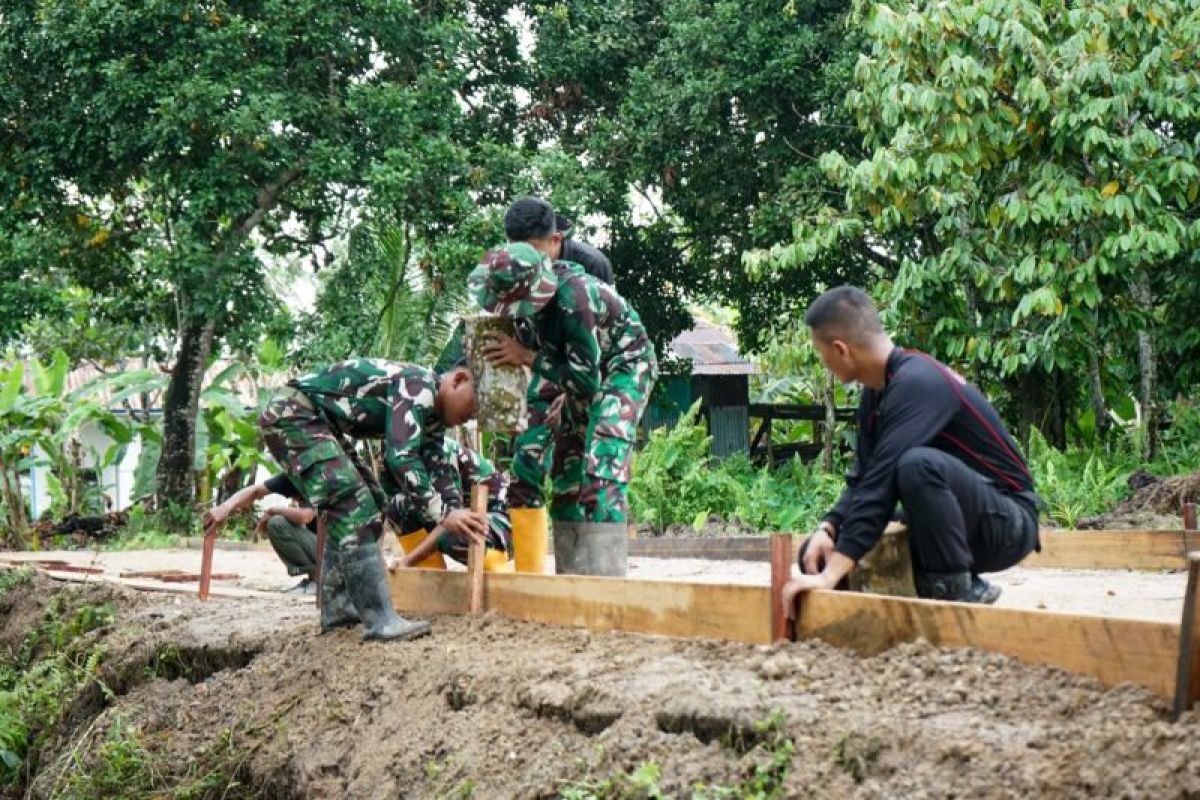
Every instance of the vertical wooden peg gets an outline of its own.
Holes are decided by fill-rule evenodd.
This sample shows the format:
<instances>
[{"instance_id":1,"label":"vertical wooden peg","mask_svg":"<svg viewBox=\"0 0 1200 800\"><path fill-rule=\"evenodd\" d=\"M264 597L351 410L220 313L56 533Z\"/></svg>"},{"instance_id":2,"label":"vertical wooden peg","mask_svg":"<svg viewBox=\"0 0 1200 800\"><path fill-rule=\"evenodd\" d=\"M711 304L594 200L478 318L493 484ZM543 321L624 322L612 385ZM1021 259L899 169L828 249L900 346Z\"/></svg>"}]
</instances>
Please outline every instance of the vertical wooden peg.
<instances>
[{"instance_id":1,"label":"vertical wooden peg","mask_svg":"<svg viewBox=\"0 0 1200 800\"><path fill-rule=\"evenodd\" d=\"M325 549L328 545L327 540L326 517L325 512L318 512L317 517L316 566L315 579L317 584L316 603L318 609L323 608L323 577Z\"/></svg>"},{"instance_id":2,"label":"vertical wooden peg","mask_svg":"<svg viewBox=\"0 0 1200 800\"><path fill-rule=\"evenodd\" d=\"M795 639L795 626L793 621L788 618L782 606L782 590L791 577L793 552L792 545L792 534L777 533L770 536L771 558L771 606L770 610L771 636L773 641L786 640L790 641Z\"/></svg>"},{"instance_id":3,"label":"vertical wooden peg","mask_svg":"<svg viewBox=\"0 0 1200 800\"><path fill-rule=\"evenodd\" d=\"M1175 718L1193 707L1200 699L1200 553L1188 553L1188 580L1181 623L1175 697L1173 711Z\"/></svg>"},{"instance_id":4,"label":"vertical wooden peg","mask_svg":"<svg viewBox=\"0 0 1200 800\"><path fill-rule=\"evenodd\" d=\"M198 597L200 601L207 601L209 596L212 571L212 563L214 555L215 541L219 533L220 527L218 526L211 534L206 534L203 539L202 550L202 559Z\"/></svg>"},{"instance_id":5,"label":"vertical wooden peg","mask_svg":"<svg viewBox=\"0 0 1200 800\"><path fill-rule=\"evenodd\" d=\"M472 540L469 545L468 554L468 560L469 612L473 614L481 613L483 609L483 603L484 585L483 580L485 548L485 544L481 542L476 542ZM471 496L471 511L487 515L488 489L486 485L477 484L472 487Z\"/></svg>"}]
</instances>

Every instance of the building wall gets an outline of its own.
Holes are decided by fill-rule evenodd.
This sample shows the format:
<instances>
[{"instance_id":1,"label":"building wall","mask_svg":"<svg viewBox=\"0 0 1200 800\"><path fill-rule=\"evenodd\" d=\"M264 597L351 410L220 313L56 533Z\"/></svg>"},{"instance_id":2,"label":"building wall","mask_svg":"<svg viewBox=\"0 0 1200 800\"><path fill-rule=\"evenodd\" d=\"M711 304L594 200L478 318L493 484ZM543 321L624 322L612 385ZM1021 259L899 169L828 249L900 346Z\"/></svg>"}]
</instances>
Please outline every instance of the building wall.
<instances>
[{"instance_id":1,"label":"building wall","mask_svg":"<svg viewBox=\"0 0 1200 800\"><path fill-rule=\"evenodd\" d=\"M100 489L111 498L114 510L124 509L130 504L136 466L141 449L140 440L135 439L129 446L120 462L105 469L99 477ZM80 439L83 449L83 461L85 466L92 466L99 462L112 444L112 440L97 425L87 425L80 431ZM47 479L48 467L40 466L31 471L29 484L32 519L38 518L52 504Z\"/></svg>"}]
</instances>

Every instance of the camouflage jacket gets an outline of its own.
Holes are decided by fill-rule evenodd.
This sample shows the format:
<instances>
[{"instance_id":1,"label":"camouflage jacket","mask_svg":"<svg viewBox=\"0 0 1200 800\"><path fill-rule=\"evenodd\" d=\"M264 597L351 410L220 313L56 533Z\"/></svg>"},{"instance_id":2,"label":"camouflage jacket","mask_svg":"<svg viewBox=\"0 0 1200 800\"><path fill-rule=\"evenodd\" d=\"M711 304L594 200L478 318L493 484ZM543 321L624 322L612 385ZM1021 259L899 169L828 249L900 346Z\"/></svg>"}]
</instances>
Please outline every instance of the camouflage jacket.
<instances>
[{"instance_id":1,"label":"camouflage jacket","mask_svg":"<svg viewBox=\"0 0 1200 800\"><path fill-rule=\"evenodd\" d=\"M618 371L635 372L648 368L652 375L657 375L657 362L654 348L636 311L610 286L586 274L580 265L561 261L552 265L559 280L553 300L531 317L538 351L532 370L577 397L592 399L608 376Z\"/></svg>"},{"instance_id":2,"label":"camouflage jacket","mask_svg":"<svg viewBox=\"0 0 1200 800\"><path fill-rule=\"evenodd\" d=\"M453 484L460 497L466 501L474 484L482 484L488 486L488 512L493 513L507 511L507 483L503 473L497 470L493 463L484 456L471 448L463 446L452 436L446 436L443 441L443 450L445 461L453 466ZM397 494L398 487L386 472L381 478L381 486L388 495Z\"/></svg>"},{"instance_id":3,"label":"camouflage jacket","mask_svg":"<svg viewBox=\"0 0 1200 800\"><path fill-rule=\"evenodd\" d=\"M384 466L393 483L407 493L414 507L430 527L440 522L449 511L464 506L454 464L447 460L444 446L445 426L433 407L438 385L437 373L427 368L377 359L361 358L336 363L322 370L299 377L291 384L310 398L343 434L357 438L384 438Z\"/></svg>"}]
</instances>

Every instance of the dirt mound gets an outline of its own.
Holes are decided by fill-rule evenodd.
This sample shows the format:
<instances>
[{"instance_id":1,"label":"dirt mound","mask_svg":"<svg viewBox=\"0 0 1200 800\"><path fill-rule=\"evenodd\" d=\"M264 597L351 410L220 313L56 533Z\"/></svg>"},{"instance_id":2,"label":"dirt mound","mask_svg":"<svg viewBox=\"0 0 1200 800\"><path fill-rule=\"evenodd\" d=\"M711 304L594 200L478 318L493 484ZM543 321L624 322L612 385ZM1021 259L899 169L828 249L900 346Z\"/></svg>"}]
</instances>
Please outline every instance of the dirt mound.
<instances>
[{"instance_id":1,"label":"dirt mound","mask_svg":"<svg viewBox=\"0 0 1200 800\"><path fill-rule=\"evenodd\" d=\"M1200 717L1168 723L1162 703L1135 687L1103 691L1094 681L980 652L940 650L917 643L865 660L813 642L768 647L616 634L515 622L494 616L436 618L432 637L400 644L364 644L355 629L317 637L313 608L269 601L215 601L203 606L188 598L111 591L117 607L114 623L94 633L105 646L109 692L46 745L29 785L31 798L104 796L115 785L126 796L317 798L334 797L787 797L1181 795L1200 792ZM17 635L10 629L49 589L41 582L10 597L13 611L0 620L0 638Z\"/></svg>"},{"instance_id":2,"label":"dirt mound","mask_svg":"<svg viewBox=\"0 0 1200 800\"><path fill-rule=\"evenodd\" d=\"M1136 471L1128 479L1132 494L1109 512L1093 517L1084 518L1078 521L1077 527L1081 529L1144 529L1149 530L1172 529L1177 530L1182 527L1181 513L1182 505L1189 502L1200 502L1200 472L1163 478L1143 471Z\"/></svg>"}]
</instances>

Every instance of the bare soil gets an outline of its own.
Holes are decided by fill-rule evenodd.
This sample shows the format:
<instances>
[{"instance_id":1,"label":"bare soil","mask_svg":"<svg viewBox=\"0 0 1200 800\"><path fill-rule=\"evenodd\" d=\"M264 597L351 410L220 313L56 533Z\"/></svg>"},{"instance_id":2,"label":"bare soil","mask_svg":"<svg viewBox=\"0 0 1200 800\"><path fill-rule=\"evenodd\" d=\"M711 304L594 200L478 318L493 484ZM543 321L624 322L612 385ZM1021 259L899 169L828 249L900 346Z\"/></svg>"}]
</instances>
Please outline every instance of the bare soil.
<instances>
[{"instance_id":1,"label":"bare soil","mask_svg":"<svg viewBox=\"0 0 1200 800\"><path fill-rule=\"evenodd\" d=\"M915 643L866 660L813 642L768 647L585 631L495 618L435 617L433 636L408 643L362 643L358 629L317 636L313 607L260 597L199 603L189 597L134 592L110 585L58 584L40 576L0 602L0 656L10 651L45 612L50 595L71 592L73 601L116 603L116 622L92 635L107 647L103 678L110 691L78 700L48 745L29 786L29 797L50 798L68 773L98 769L102 745L117 724L142 744L168 797L171 786L220 762L240 785L213 788L207 796L295 798L646 796L692 796L698 786L729 788L698 796L739 798L765 786L779 797L1076 797L1080 796L1181 797L1200 794L1200 717L1190 714L1172 724L1162 703L1138 687L1105 690L1091 680L974 651L946 651ZM638 781L628 776L647 764L657 765L658 779Z\"/></svg>"}]
</instances>

